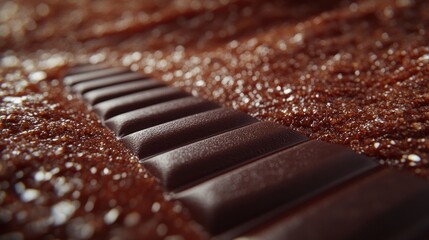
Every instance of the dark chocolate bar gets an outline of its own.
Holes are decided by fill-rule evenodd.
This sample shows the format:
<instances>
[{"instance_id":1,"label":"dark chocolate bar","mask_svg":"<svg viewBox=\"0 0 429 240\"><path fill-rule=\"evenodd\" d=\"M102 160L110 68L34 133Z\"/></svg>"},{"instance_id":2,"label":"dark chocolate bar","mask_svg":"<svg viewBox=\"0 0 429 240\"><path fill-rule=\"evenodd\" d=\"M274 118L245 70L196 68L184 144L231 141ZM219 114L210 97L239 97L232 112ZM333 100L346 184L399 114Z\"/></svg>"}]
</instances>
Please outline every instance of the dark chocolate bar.
<instances>
[{"instance_id":1,"label":"dark chocolate bar","mask_svg":"<svg viewBox=\"0 0 429 240\"><path fill-rule=\"evenodd\" d=\"M141 163L157 178L169 196L183 203L197 222L214 238L227 239L239 236L251 239L423 239L429 233L429 183L417 177L381 167L372 159L354 152L342 146L309 139L299 133L278 124L258 121L244 113L224 108L206 100L192 96L178 89L166 86L159 81L119 68L94 67L90 65L73 68L63 82L88 103L100 118L133 153L141 159Z\"/></svg>"}]
</instances>

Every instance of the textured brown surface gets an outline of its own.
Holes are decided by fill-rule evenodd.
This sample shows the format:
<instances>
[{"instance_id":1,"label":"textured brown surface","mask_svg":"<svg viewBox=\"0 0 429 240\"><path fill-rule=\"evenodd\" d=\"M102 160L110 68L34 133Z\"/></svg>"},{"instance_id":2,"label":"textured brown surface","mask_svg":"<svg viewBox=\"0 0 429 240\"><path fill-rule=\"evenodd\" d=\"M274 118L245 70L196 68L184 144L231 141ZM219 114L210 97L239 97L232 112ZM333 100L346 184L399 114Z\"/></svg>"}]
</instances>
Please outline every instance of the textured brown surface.
<instances>
[{"instance_id":1,"label":"textured brown surface","mask_svg":"<svg viewBox=\"0 0 429 240\"><path fill-rule=\"evenodd\" d=\"M199 238L192 226L188 226L189 218L181 213L181 206L165 200L160 189L153 178L149 176L137 161L115 138L108 130L102 127L94 115L89 113L85 105L78 99L69 94L65 94L57 81L51 81L45 84L30 84L21 94L25 96L3 97L2 118L2 140L1 144L2 156L0 167L1 194L0 223L1 235L11 231L18 236L23 234L28 238L55 237L81 239L94 238L153 239L176 236L178 239ZM49 94L44 93L49 88Z\"/></svg>"},{"instance_id":2,"label":"textured brown surface","mask_svg":"<svg viewBox=\"0 0 429 240\"><path fill-rule=\"evenodd\" d=\"M131 156L79 101L63 92L59 73L69 65L81 62L105 62L109 65L125 65L201 96L249 113L259 119L279 122L313 138L343 144L399 168L404 167L426 177L429 169L429 5L427 1L388 0L351 2L338 0L320 1L202 1L181 0L146 3L142 1L60 1L50 0L45 3L38 1L3 1L0 5L1 98L0 147L2 158L0 165L0 216L2 227L6 226L17 235L22 232L35 237L43 235L104 238L112 235L152 238L180 234L189 239L199 233L186 223L186 214L175 213L173 203L166 203L152 177L144 178L145 173ZM66 209L74 213L58 220L58 212ZM79 225L87 228L87 235L76 236ZM88 202L95 201L94 210L84 211ZM161 203L161 212L152 213L159 205L153 202ZM103 226L110 225L108 219L116 219L106 230ZM137 217L137 226L128 227Z\"/></svg>"}]
</instances>

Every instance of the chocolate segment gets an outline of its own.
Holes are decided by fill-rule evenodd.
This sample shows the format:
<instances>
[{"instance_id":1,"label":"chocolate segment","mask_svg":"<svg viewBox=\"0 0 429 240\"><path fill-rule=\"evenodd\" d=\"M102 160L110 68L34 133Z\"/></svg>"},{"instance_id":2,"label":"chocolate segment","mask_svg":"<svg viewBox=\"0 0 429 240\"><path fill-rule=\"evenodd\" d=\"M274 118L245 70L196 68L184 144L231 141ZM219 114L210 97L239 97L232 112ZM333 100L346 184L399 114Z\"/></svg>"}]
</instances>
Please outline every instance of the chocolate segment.
<instances>
[{"instance_id":1,"label":"chocolate segment","mask_svg":"<svg viewBox=\"0 0 429 240\"><path fill-rule=\"evenodd\" d=\"M67 70L67 76L89 72L98 70L107 69L108 67L108 66L100 64L85 64L81 65L75 66Z\"/></svg>"},{"instance_id":2,"label":"chocolate segment","mask_svg":"<svg viewBox=\"0 0 429 240\"><path fill-rule=\"evenodd\" d=\"M94 110L99 116L103 120L105 120L116 115L137 109L146 107L155 104L175 99L189 96L190 95L178 89L170 87L162 87L153 89L135 93L116 98L99 103L94 106Z\"/></svg>"},{"instance_id":3,"label":"chocolate segment","mask_svg":"<svg viewBox=\"0 0 429 240\"><path fill-rule=\"evenodd\" d=\"M93 90L83 94L83 98L92 105L94 105L103 101L138 92L164 86L160 81L151 79L144 79L144 80L125 83L118 85L111 86L105 87L98 89Z\"/></svg>"},{"instance_id":4,"label":"chocolate segment","mask_svg":"<svg viewBox=\"0 0 429 240\"><path fill-rule=\"evenodd\" d=\"M105 87L127 82L144 79L145 77L142 75L138 73L134 72L127 72L122 74L118 75L101 78L95 79L96 80L87 81L75 84L72 89L76 92L80 94L82 94L92 90Z\"/></svg>"},{"instance_id":5,"label":"chocolate segment","mask_svg":"<svg viewBox=\"0 0 429 240\"><path fill-rule=\"evenodd\" d=\"M338 145L334 145L318 141L310 141L279 152L238 168L209 180L196 186L178 193L175 198L185 203L192 214L210 233L216 234L280 206L284 208L291 208L301 202L377 166L374 161ZM248 148L247 153L260 146L262 142ZM175 163L178 160L172 159Z\"/></svg>"},{"instance_id":6,"label":"chocolate segment","mask_svg":"<svg viewBox=\"0 0 429 240\"><path fill-rule=\"evenodd\" d=\"M213 103L200 98L190 96L190 97L183 98L170 101L139 109L118 115L107 120L104 124L113 131L114 131L116 135L121 137L137 131L158 125L170 121L201 112L217 108L219 108L219 105Z\"/></svg>"},{"instance_id":7,"label":"chocolate segment","mask_svg":"<svg viewBox=\"0 0 429 240\"><path fill-rule=\"evenodd\" d=\"M87 72L81 73L69 76L64 77L64 83L69 86L82 82L104 77L111 76L122 73L129 72L129 70L125 68L105 68L107 69L103 69Z\"/></svg>"},{"instance_id":8,"label":"chocolate segment","mask_svg":"<svg viewBox=\"0 0 429 240\"><path fill-rule=\"evenodd\" d=\"M427 202L420 202L427 199L429 187L427 181L413 176L388 169L376 173L350 184L319 199L315 199L304 206L282 216L242 236L251 239L289 239L293 240L322 239L338 240L343 239L397 239L388 237L395 233L400 233L409 228L412 234L415 222L419 223L413 213L417 213L417 218L421 224L414 233L415 237L428 229L419 228L427 222ZM410 236L398 239L415 239ZM426 215L426 218L419 217Z\"/></svg>"},{"instance_id":9,"label":"chocolate segment","mask_svg":"<svg viewBox=\"0 0 429 240\"><path fill-rule=\"evenodd\" d=\"M193 182L201 180L235 165L261 157L265 155L289 146L297 144L307 139L305 136L277 124L259 122L248 126L231 131L184 146L154 157L143 162L143 165L148 169L156 176L167 191L170 191L184 186Z\"/></svg>"},{"instance_id":10,"label":"chocolate segment","mask_svg":"<svg viewBox=\"0 0 429 240\"><path fill-rule=\"evenodd\" d=\"M197 114L162 124L140 131L133 133L122 138L122 140L129 149L141 159L149 157L153 155L161 153L207 137L252 123L257 121L244 113L222 108ZM150 161L155 158L153 158L145 161ZM205 149L200 149L202 153Z\"/></svg>"},{"instance_id":11,"label":"chocolate segment","mask_svg":"<svg viewBox=\"0 0 429 240\"><path fill-rule=\"evenodd\" d=\"M369 221L353 235L350 239L354 240L363 239L376 239L380 237L384 239L412 239L416 240L418 239L423 240L428 238L429 230L429 185L426 189L408 197L405 201L395 206L391 209L375 218Z\"/></svg>"}]
</instances>

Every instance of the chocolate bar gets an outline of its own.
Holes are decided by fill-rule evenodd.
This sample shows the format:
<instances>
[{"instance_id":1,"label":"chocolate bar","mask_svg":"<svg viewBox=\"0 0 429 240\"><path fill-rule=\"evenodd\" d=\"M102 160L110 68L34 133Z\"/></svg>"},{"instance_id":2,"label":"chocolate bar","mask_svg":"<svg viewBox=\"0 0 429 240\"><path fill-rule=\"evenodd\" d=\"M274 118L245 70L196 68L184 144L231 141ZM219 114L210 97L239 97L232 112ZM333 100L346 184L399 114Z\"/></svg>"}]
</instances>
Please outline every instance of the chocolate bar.
<instances>
[{"instance_id":1,"label":"chocolate bar","mask_svg":"<svg viewBox=\"0 0 429 240\"><path fill-rule=\"evenodd\" d=\"M184 204L194 218L211 236L221 239L228 239L239 236L251 239L422 239L429 231L429 209L426 203L429 199L429 184L424 180L393 170L380 167L375 160L338 145L312 140L297 132L275 123L261 122L241 112L221 107L214 103L191 95L146 76L116 68L80 67L73 69L63 82L90 105L103 122L140 160L142 165L156 177L168 196Z\"/></svg>"}]
</instances>

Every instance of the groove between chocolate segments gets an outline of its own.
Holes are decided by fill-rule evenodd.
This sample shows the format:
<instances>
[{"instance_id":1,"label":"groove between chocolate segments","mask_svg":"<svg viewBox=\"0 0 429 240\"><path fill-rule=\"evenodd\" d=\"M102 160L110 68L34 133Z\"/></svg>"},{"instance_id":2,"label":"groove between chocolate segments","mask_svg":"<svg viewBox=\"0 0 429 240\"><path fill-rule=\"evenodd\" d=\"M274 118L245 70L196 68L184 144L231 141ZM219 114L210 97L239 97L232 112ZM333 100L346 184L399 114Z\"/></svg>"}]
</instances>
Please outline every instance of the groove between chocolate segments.
<instances>
[{"instance_id":1,"label":"groove between chocolate segments","mask_svg":"<svg viewBox=\"0 0 429 240\"><path fill-rule=\"evenodd\" d=\"M145 107L171 100L190 96L188 94L175 88L167 87L158 88L142 91L135 93L122 96L101 102L95 105L93 105L93 109L96 113L102 120L106 120L117 115Z\"/></svg>"},{"instance_id":2,"label":"groove between chocolate segments","mask_svg":"<svg viewBox=\"0 0 429 240\"><path fill-rule=\"evenodd\" d=\"M142 91L148 90L165 86L159 81L151 79L144 79L139 81L123 83L119 85L114 85L92 90L84 94L84 98L89 104L94 105L100 102L112 99L126 95Z\"/></svg>"},{"instance_id":3,"label":"groove between chocolate segments","mask_svg":"<svg viewBox=\"0 0 429 240\"><path fill-rule=\"evenodd\" d=\"M65 76L64 79L64 83L69 86L79 83L92 80L101 78L109 76L112 76L129 72L130 71L124 68L102 68L92 71L88 71L81 73L77 73L76 71L73 75Z\"/></svg>"},{"instance_id":4,"label":"groove between chocolate segments","mask_svg":"<svg viewBox=\"0 0 429 240\"><path fill-rule=\"evenodd\" d=\"M370 239L382 236L393 238L408 236L419 239L426 233L429 226L429 212L425 201L429 199L429 183L417 177L391 170L378 168L375 161L341 146L317 141L309 141L305 136L277 124L258 121L243 113L219 107L214 103L194 97L175 88L163 86L158 81L155 89L136 88L146 81L152 81L141 75L142 80L130 79L139 75L120 68L88 67L82 66L83 74L76 70L64 79L64 83L85 99L101 119L104 125L110 128L132 152L142 159L142 163L158 180L171 197L183 203L194 217L213 237L228 239L241 235L253 239ZM394 230L389 229L390 225L396 226Z\"/></svg>"},{"instance_id":5,"label":"groove between chocolate segments","mask_svg":"<svg viewBox=\"0 0 429 240\"><path fill-rule=\"evenodd\" d=\"M242 235L243 239L261 240L266 239L330 239L334 240L349 239L422 239L426 239L429 228L428 220L429 216L427 203L429 188L427 181L391 169L382 168L378 171L350 182L339 188L309 202L291 211L282 214ZM331 231L325 231L325 230L335 228Z\"/></svg>"},{"instance_id":6,"label":"groove between chocolate segments","mask_svg":"<svg viewBox=\"0 0 429 240\"><path fill-rule=\"evenodd\" d=\"M73 90L78 93L81 94L85 93L92 90L99 88L111 86L121 83L130 82L138 80L145 79L141 74L134 72L129 72L131 73L127 73L101 78L96 79L98 80L92 81L86 81L78 83L73 86Z\"/></svg>"},{"instance_id":7,"label":"groove between chocolate segments","mask_svg":"<svg viewBox=\"0 0 429 240\"><path fill-rule=\"evenodd\" d=\"M240 164L271 153L277 150L300 143L308 139L304 136L277 124L271 123L258 122L247 126L230 131L180 147L149 159L145 160L143 164L149 171L159 179L163 187L168 191L174 190L215 174L221 171Z\"/></svg>"},{"instance_id":8,"label":"groove between chocolate segments","mask_svg":"<svg viewBox=\"0 0 429 240\"><path fill-rule=\"evenodd\" d=\"M116 116L106 120L104 124L114 132L119 138L129 134L158 125L191 115L221 107L218 105L199 98L190 96L188 97L180 98L131 111Z\"/></svg>"},{"instance_id":9,"label":"groove between chocolate segments","mask_svg":"<svg viewBox=\"0 0 429 240\"><path fill-rule=\"evenodd\" d=\"M78 65L68 69L67 72L67 76L65 77L69 77L73 75L79 74L96 71L99 70L106 69L110 68L108 66L101 64L84 64L82 65Z\"/></svg>"},{"instance_id":10,"label":"groove between chocolate segments","mask_svg":"<svg viewBox=\"0 0 429 240\"><path fill-rule=\"evenodd\" d=\"M295 206L300 202L323 191L376 167L376 163L347 149L337 146L318 141L309 141L267 156L263 158L233 170L227 174L223 174L198 185L176 194L175 198L185 203L195 218L215 234L220 233L250 218L264 213L282 205L287 208Z\"/></svg>"},{"instance_id":11,"label":"groove between chocolate segments","mask_svg":"<svg viewBox=\"0 0 429 240\"><path fill-rule=\"evenodd\" d=\"M173 151L177 148L190 143L198 141L205 138L246 125L256 122L257 121L244 113L222 108L220 108L193 115L175 120L133 133L126 136L121 139L128 148L141 159L145 159L150 162L153 161L149 157L171 150ZM158 158L161 158L169 152L159 155Z\"/></svg>"}]
</instances>

